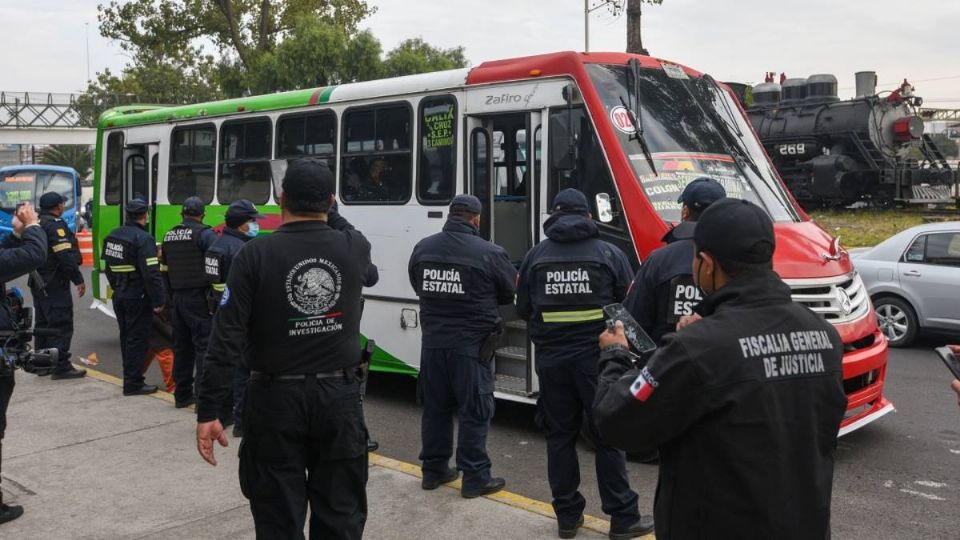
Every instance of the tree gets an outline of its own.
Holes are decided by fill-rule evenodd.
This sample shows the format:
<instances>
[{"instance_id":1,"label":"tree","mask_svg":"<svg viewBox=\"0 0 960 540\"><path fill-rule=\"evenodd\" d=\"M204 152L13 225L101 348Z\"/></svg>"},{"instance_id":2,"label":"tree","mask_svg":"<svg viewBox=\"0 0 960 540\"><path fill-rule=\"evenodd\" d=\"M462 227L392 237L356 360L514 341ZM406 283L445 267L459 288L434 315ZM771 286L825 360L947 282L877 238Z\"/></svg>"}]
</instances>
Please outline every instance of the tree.
<instances>
[{"instance_id":1,"label":"tree","mask_svg":"<svg viewBox=\"0 0 960 540\"><path fill-rule=\"evenodd\" d=\"M389 77L461 68L467 65L463 46L450 49L442 49L434 47L427 43L421 38L407 39L387 54L384 64L384 74Z\"/></svg>"},{"instance_id":2,"label":"tree","mask_svg":"<svg viewBox=\"0 0 960 540\"><path fill-rule=\"evenodd\" d=\"M662 4L663 0L627 0L627 47L626 51L629 53L641 54L645 55L649 54L646 48L643 46L641 32L642 4L646 3L656 5Z\"/></svg>"},{"instance_id":3,"label":"tree","mask_svg":"<svg viewBox=\"0 0 960 540\"><path fill-rule=\"evenodd\" d=\"M40 163L51 165L56 165L73 168L79 173L81 178L88 176L92 169L93 158L93 154L90 146L84 145L53 145L45 149Z\"/></svg>"},{"instance_id":4,"label":"tree","mask_svg":"<svg viewBox=\"0 0 960 540\"><path fill-rule=\"evenodd\" d=\"M943 133L938 133L931 136L932 140L944 156L949 158L951 157L956 158L960 153L960 147L958 147L958 143Z\"/></svg>"}]
</instances>

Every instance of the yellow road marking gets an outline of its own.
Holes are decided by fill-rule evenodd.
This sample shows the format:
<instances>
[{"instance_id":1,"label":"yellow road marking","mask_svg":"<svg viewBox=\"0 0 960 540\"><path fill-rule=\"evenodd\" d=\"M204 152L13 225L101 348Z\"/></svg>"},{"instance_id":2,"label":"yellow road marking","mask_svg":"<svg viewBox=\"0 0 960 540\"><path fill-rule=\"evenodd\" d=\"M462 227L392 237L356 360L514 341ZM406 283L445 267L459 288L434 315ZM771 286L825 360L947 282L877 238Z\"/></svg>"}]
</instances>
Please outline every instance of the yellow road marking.
<instances>
[{"instance_id":1,"label":"yellow road marking","mask_svg":"<svg viewBox=\"0 0 960 540\"><path fill-rule=\"evenodd\" d=\"M555 520L555 514L552 507L549 503L530 498L507 491L501 491L484 497L509 506L550 518ZM391 458L375 453L371 453L368 460L371 464L419 478L423 477L420 466ZM583 528L605 535L609 533L609 521L585 514ZM87 366L76 366L85 368L90 377L122 388L123 382L120 378L91 368ZM171 403L175 402L173 394L165 391L159 390L149 396ZM461 489L461 479L444 485L457 490ZM655 540L655 536L651 534L640 538L651 540ZM191 405L190 409L195 411L195 406Z\"/></svg>"}]
</instances>

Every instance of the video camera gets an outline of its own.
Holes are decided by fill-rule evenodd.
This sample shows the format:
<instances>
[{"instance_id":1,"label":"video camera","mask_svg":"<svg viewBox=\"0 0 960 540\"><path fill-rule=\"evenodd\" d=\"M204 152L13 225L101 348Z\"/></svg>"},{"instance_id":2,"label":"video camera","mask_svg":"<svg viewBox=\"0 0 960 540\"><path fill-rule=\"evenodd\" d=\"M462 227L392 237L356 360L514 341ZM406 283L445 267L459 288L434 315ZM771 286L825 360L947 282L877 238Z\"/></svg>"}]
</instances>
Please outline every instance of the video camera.
<instances>
[{"instance_id":1,"label":"video camera","mask_svg":"<svg viewBox=\"0 0 960 540\"><path fill-rule=\"evenodd\" d=\"M56 348L33 350L31 342L34 335L54 335L55 331L50 329L34 328L33 308L24 305L23 295L18 288L13 288L7 294L5 300L5 306L0 306L0 310L7 309L9 316L9 322L8 329L0 330L0 374L10 373L19 368L28 372L43 375L51 372L59 357L59 352Z\"/></svg>"}]
</instances>

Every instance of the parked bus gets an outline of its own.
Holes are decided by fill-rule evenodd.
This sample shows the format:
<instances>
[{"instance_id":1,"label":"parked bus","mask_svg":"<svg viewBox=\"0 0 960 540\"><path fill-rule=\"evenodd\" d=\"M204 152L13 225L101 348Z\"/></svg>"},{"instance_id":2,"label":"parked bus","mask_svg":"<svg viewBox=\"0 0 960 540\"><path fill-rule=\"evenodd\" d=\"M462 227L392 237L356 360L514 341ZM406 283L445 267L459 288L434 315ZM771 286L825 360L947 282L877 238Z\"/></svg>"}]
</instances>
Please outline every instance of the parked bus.
<instances>
[{"instance_id":1,"label":"parked bus","mask_svg":"<svg viewBox=\"0 0 960 540\"><path fill-rule=\"evenodd\" d=\"M77 229L78 194L80 194L79 175L73 168L47 165L18 165L0 168L0 238L5 238L12 230L12 218L17 205L22 202L30 202L39 208L39 198L45 193L52 191L58 192L66 199L64 212L62 218L74 233Z\"/></svg>"},{"instance_id":2,"label":"parked bus","mask_svg":"<svg viewBox=\"0 0 960 540\"><path fill-rule=\"evenodd\" d=\"M275 165L303 155L325 160L336 173L340 211L370 239L382 279L367 291L362 336L377 340L373 370L417 374L421 333L417 298L408 281L407 262L415 242L441 229L448 203L457 192L473 193L486 203L480 226L483 237L502 246L516 265L543 236L542 223L548 218L549 202L558 191L572 186L586 193L603 238L623 248L636 267L656 246L669 227L680 220L679 192L693 179L707 174L721 182L731 196L751 200L767 210L776 223L778 242L774 267L794 290L794 298L833 322L845 342L844 383L850 406L841 434L854 430L894 410L883 394L888 350L861 280L840 243L812 222L788 194L731 91L709 77L685 66L650 57L624 54L567 52L484 63L472 68L169 108L128 107L105 112L99 123L95 183L96 255L106 234L120 223L123 202L141 196L151 204L150 231L157 238L179 221L180 203L196 194L208 204L207 223L219 225L227 205L238 197L253 200L268 217L260 227L265 233L279 226ZM524 325L509 306L502 311L507 329L495 356L497 397L532 403L538 392L534 350ZM111 295L97 258L94 282L96 296L105 300Z\"/></svg>"}]
</instances>

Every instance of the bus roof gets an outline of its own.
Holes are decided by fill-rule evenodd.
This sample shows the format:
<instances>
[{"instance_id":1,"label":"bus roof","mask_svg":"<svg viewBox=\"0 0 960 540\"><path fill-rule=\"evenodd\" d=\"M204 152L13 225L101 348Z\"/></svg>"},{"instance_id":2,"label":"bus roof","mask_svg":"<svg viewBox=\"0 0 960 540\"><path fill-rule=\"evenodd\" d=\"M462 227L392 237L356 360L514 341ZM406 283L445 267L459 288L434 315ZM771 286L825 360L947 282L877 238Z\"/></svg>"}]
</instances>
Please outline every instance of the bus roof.
<instances>
[{"instance_id":1,"label":"bus roof","mask_svg":"<svg viewBox=\"0 0 960 540\"><path fill-rule=\"evenodd\" d=\"M68 167L54 165L36 164L25 164L23 165L17 165L0 167L0 173L11 173L27 171L33 171L56 172L80 176L75 169Z\"/></svg>"},{"instance_id":2,"label":"bus roof","mask_svg":"<svg viewBox=\"0 0 960 540\"><path fill-rule=\"evenodd\" d=\"M411 93L435 91L473 85L553 76L582 74L585 63L625 63L630 57L639 59L643 67L661 68L661 59L624 53L581 53L569 51L487 62L474 67L324 87L170 107L151 105L135 105L110 109L101 115L99 125L101 129L206 118L305 107L315 105ZM700 76L695 70L682 66L690 75Z\"/></svg>"}]
</instances>

